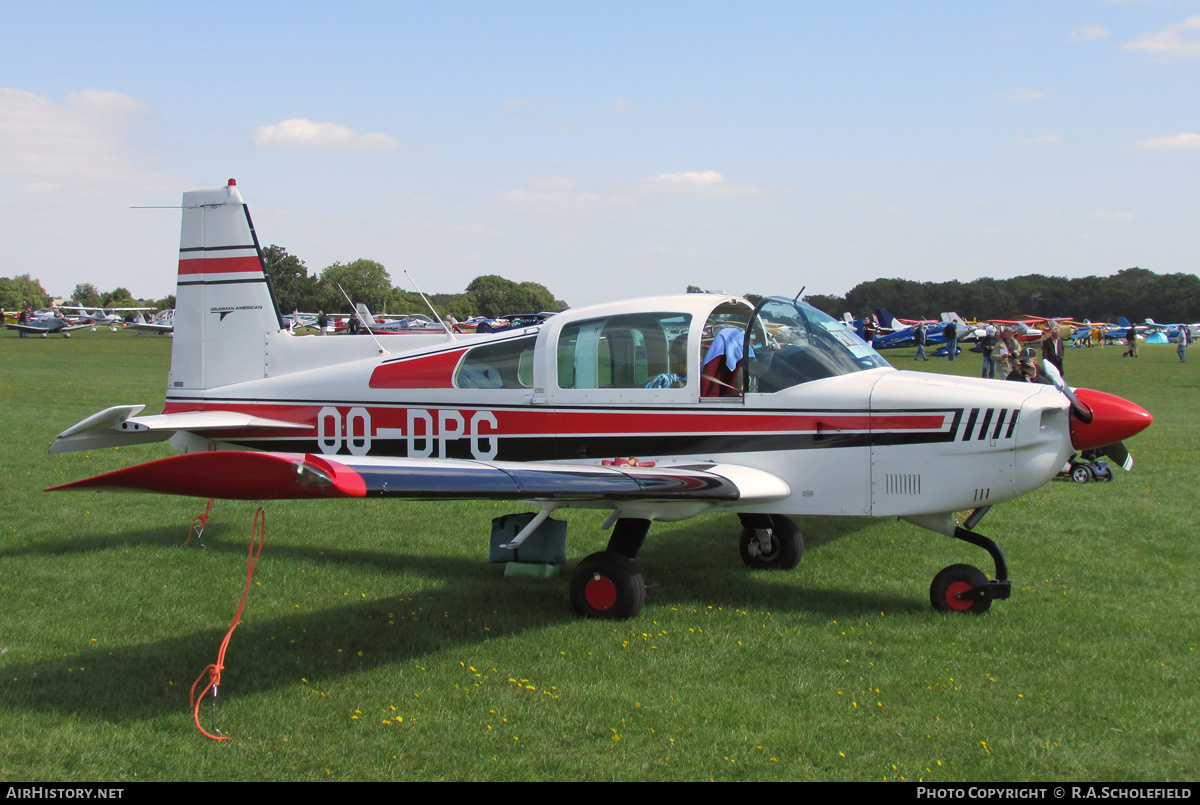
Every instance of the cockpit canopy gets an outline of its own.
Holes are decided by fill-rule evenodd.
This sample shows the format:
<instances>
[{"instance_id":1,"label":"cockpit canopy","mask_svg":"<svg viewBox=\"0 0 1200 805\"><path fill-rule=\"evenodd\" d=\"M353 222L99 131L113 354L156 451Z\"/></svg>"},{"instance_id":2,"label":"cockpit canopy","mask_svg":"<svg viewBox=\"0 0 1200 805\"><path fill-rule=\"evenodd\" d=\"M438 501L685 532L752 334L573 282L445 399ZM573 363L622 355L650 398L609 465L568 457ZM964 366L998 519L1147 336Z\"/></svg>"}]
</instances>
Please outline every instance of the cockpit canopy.
<instances>
[{"instance_id":1,"label":"cockpit canopy","mask_svg":"<svg viewBox=\"0 0 1200 805\"><path fill-rule=\"evenodd\" d=\"M472 346L457 366L454 383L457 388L533 389L565 402L606 400L663 404L776 392L811 381L889 365L849 327L807 304L779 297L766 299L756 307L741 298L689 295L629 301L568 311L519 336Z\"/></svg>"},{"instance_id":2,"label":"cockpit canopy","mask_svg":"<svg viewBox=\"0 0 1200 805\"><path fill-rule=\"evenodd\" d=\"M772 297L762 301L755 310L748 328L745 351L754 353L748 364L747 391L761 393L771 393L814 380L890 366L885 360L847 325L804 302L778 297Z\"/></svg>"}]
</instances>

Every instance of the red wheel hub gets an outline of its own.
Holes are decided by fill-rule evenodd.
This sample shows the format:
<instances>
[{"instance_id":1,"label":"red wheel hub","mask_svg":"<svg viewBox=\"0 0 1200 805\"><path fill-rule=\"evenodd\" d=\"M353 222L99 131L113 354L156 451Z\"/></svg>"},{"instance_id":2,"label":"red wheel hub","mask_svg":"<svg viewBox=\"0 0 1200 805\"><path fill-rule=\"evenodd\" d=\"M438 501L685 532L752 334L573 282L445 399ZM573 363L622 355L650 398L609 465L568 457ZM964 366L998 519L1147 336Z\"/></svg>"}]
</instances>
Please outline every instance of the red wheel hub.
<instances>
[{"instance_id":1,"label":"red wheel hub","mask_svg":"<svg viewBox=\"0 0 1200 805\"><path fill-rule=\"evenodd\" d=\"M585 586L585 597L589 606L598 611L605 611L613 607L617 600L617 587L611 579L596 572Z\"/></svg>"},{"instance_id":2,"label":"red wheel hub","mask_svg":"<svg viewBox=\"0 0 1200 805\"><path fill-rule=\"evenodd\" d=\"M961 594L969 593L972 589L971 585L964 581L955 581L948 585L945 595L947 605L954 610L961 612L965 612L971 609L974 603L972 599L968 598L959 598Z\"/></svg>"}]
</instances>

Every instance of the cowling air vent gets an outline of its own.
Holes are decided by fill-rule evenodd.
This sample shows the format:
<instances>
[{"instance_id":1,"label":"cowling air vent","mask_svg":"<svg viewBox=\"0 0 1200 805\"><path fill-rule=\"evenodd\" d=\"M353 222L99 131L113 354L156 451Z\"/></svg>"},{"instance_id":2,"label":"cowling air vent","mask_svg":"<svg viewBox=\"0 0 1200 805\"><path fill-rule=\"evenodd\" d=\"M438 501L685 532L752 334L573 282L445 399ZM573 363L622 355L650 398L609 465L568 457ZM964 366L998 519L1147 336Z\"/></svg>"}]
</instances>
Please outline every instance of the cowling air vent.
<instances>
[{"instance_id":1,"label":"cowling air vent","mask_svg":"<svg viewBox=\"0 0 1200 805\"><path fill-rule=\"evenodd\" d=\"M921 492L921 474L894 474L890 473L885 475L885 491L886 495L907 496L919 496Z\"/></svg>"}]
</instances>

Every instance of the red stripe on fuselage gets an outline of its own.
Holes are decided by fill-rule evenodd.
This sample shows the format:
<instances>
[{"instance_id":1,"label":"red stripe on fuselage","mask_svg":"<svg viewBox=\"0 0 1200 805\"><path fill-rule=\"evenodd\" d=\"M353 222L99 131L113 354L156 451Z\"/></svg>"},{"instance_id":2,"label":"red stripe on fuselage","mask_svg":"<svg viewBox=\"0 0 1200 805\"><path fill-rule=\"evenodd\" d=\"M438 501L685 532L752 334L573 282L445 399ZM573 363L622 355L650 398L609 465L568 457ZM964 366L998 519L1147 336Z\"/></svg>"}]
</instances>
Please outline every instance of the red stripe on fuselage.
<instances>
[{"instance_id":1,"label":"red stripe on fuselage","mask_svg":"<svg viewBox=\"0 0 1200 805\"><path fill-rule=\"evenodd\" d=\"M409 409L428 411L449 410L465 412L490 411L498 423L495 429L488 428L487 435L503 436L729 434L748 433L886 432L891 433L946 432L952 424L952 412L910 413L825 413L813 412L779 413L680 411L669 412L553 409L494 409L465 405L414 404L401 407L328 403L324 406L312 405L217 403L173 403L168 400L163 413L223 410L310 425L314 431L253 431L258 436L311 437L315 432L318 414L323 407L336 408L343 416L353 408L362 407L368 410L373 428L406 428ZM247 428L218 432L248 436Z\"/></svg>"},{"instance_id":2,"label":"red stripe on fuselage","mask_svg":"<svg viewBox=\"0 0 1200 805\"><path fill-rule=\"evenodd\" d=\"M369 382L369 387L375 389L401 389L454 388L454 373L466 349L460 349L384 363L375 368Z\"/></svg>"},{"instance_id":3,"label":"red stripe on fuselage","mask_svg":"<svg viewBox=\"0 0 1200 805\"><path fill-rule=\"evenodd\" d=\"M257 255L245 255L247 256L233 257L181 258L179 262L179 275L262 272L261 264Z\"/></svg>"}]
</instances>

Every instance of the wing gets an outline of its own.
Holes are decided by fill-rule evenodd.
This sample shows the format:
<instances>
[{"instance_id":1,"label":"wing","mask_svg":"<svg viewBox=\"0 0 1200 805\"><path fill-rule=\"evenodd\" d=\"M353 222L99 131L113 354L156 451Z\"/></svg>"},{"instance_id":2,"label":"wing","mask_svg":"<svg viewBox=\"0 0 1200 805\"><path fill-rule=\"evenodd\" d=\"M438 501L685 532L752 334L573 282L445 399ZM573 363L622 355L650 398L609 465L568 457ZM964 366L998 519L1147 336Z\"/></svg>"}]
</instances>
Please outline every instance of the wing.
<instances>
[{"instance_id":1,"label":"wing","mask_svg":"<svg viewBox=\"0 0 1200 805\"><path fill-rule=\"evenodd\" d=\"M168 333L173 332L173 325L159 324L143 322L136 322L129 325L131 327L139 331L157 333Z\"/></svg>"},{"instance_id":2,"label":"wing","mask_svg":"<svg viewBox=\"0 0 1200 805\"><path fill-rule=\"evenodd\" d=\"M50 448L51 454L124 445L165 441L179 431L199 432L229 428L304 429L306 425L226 411L209 411L166 414L137 417L145 405L123 405L111 407L92 415L62 432L55 439Z\"/></svg>"},{"instance_id":3,"label":"wing","mask_svg":"<svg viewBox=\"0 0 1200 805\"><path fill-rule=\"evenodd\" d=\"M790 495L789 485L770 473L738 465L709 464L667 467L648 467L475 461L469 460L338 456L336 460L318 455L235 451L210 451L170 457L59 486L46 491L77 490L138 491L247 500L353 497L394 497L410 499L466 499L576 501L603 507L633 501L693 502L717 508L782 500Z\"/></svg>"}]
</instances>

